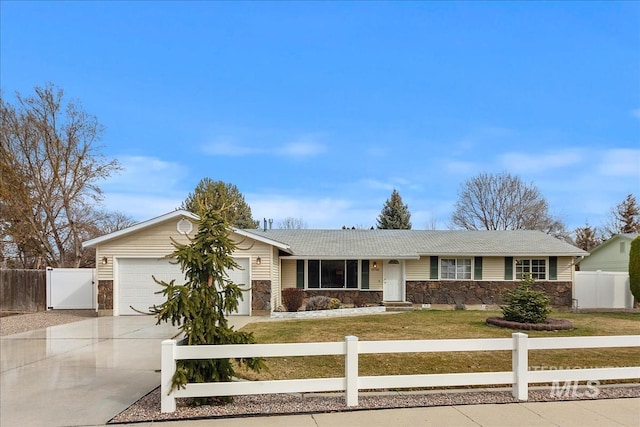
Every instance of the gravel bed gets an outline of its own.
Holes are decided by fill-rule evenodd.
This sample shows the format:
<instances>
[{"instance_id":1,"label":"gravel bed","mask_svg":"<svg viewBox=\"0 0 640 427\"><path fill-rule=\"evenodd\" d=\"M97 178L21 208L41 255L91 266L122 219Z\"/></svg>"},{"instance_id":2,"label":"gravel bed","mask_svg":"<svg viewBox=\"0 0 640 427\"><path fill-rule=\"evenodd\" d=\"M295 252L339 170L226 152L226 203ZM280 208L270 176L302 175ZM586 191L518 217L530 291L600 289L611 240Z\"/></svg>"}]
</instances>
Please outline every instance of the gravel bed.
<instances>
[{"instance_id":1,"label":"gravel bed","mask_svg":"<svg viewBox=\"0 0 640 427\"><path fill-rule=\"evenodd\" d=\"M18 314L10 313L5 313L10 315L0 317L0 336L5 336L68 323L85 320L89 317L96 317L96 312L93 310L52 310L43 312Z\"/></svg>"},{"instance_id":2,"label":"gravel bed","mask_svg":"<svg viewBox=\"0 0 640 427\"><path fill-rule=\"evenodd\" d=\"M510 390L502 389L474 391L470 390L433 391L396 394L373 394L359 396L359 407L347 407L342 395L312 394L291 394L240 396L235 397L233 403L222 406L189 406L187 399L177 399L177 411L173 413L160 413L160 389L157 388L111 420L108 424L117 424L148 421L157 421L214 418L224 418L254 416L285 415L383 409L479 404L498 404L517 403L519 400L512 398ZM529 389L529 402L538 402L568 400L584 400L640 397L640 385L634 384L626 386L601 386L596 397L588 397L591 393L585 393L580 397L557 397L552 395L549 388Z\"/></svg>"}]
</instances>

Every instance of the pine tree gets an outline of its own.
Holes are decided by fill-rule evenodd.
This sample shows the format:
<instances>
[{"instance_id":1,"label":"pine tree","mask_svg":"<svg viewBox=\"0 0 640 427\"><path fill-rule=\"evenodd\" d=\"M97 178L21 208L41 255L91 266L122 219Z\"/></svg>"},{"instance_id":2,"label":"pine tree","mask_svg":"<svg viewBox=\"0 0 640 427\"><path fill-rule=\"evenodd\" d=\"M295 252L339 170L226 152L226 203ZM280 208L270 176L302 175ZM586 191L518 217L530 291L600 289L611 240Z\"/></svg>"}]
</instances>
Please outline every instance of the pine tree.
<instances>
[{"instance_id":1,"label":"pine tree","mask_svg":"<svg viewBox=\"0 0 640 427\"><path fill-rule=\"evenodd\" d=\"M219 181L213 181L212 179L205 177L197 185L193 193L189 193L186 199L182 204L182 208L199 215L202 210L213 209L219 209L229 224L240 229L256 229L259 223L253 219L251 209L236 185Z\"/></svg>"},{"instance_id":2,"label":"pine tree","mask_svg":"<svg viewBox=\"0 0 640 427\"><path fill-rule=\"evenodd\" d=\"M411 229L411 224L410 219L411 215L406 204L403 203L401 197L396 189L394 189L389 199L387 199L383 208L377 219L377 229Z\"/></svg>"},{"instance_id":3,"label":"pine tree","mask_svg":"<svg viewBox=\"0 0 640 427\"><path fill-rule=\"evenodd\" d=\"M175 249L171 256L181 267L185 275L186 284L176 284L174 279L170 282L155 281L163 287L158 293L163 295L168 299L159 306L153 306L151 312L158 318L157 323L170 322L174 325L178 325L188 345L240 344L255 343L253 334L234 330L233 326L229 326L227 318L232 312L237 311L242 295L242 289L228 278L227 270L240 268L231 255L237 247L230 237L230 229L221 212L216 210L201 210L198 222L198 231L188 245L173 242ZM229 359L209 359L207 360L182 360L177 362L177 368L173 380L173 388L179 388L190 382L219 382L230 381L235 372ZM251 370L259 371L264 365L260 358L237 360ZM226 402L231 399L219 399Z\"/></svg>"}]
</instances>

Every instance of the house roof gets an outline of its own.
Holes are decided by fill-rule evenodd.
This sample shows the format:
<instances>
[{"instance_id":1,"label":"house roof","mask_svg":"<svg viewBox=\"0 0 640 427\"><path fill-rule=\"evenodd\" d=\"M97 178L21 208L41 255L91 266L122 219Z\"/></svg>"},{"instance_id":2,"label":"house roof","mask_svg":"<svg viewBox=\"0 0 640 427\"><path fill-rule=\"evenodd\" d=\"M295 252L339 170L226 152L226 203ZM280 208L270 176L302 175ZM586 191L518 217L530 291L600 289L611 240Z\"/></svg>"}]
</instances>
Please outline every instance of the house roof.
<instances>
[{"instance_id":1,"label":"house roof","mask_svg":"<svg viewBox=\"0 0 640 427\"><path fill-rule=\"evenodd\" d=\"M249 234L268 238L289 246L294 257L345 258L395 258L416 259L422 255L511 256L588 256L587 252L539 231L522 230L514 231L426 230L316 230L300 229L288 230L275 229L271 230L244 230Z\"/></svg>"},{"instance_id":2,"label":"house roof","mask_svg":"<svg viewBox=\"0 0 640 427\"><path fill-rule=\"evenodd\" d=\"M135 224L132 226L83 242L83 247L93 247L111 240L117 238L137 232L141 230L161 223L172 219L187 218L196 221L200 218L197 215L185 210L176 210L169 213ZM251 238L274 246L286 252L290 252L290 248L285 244L271 240L267 237L258 236L241 229L233 229L233 231L241 236Z\"/></svg>"},{"instance_id":3,"label":"house roof","mask_svg":"<svg viewBox=\"0 0 640 427\"><path fill-rule=\"evenodd\" d=\"M488 256L585 256L590 254L567 243L539 231L522 230L514 231L425 230L359 230L350 229L344 230L272 229L268 230L254 229L234 229L234 232L242 236L269 244L297 258L346 258L359 259L382 258L416 259L423 255ZM127 235L172 219L185 218L197 221L199 216L185 210L178 210L138 223L130 227L83 242L83 247L93 247L116 238Z\"/></svg>"}]
</instances>

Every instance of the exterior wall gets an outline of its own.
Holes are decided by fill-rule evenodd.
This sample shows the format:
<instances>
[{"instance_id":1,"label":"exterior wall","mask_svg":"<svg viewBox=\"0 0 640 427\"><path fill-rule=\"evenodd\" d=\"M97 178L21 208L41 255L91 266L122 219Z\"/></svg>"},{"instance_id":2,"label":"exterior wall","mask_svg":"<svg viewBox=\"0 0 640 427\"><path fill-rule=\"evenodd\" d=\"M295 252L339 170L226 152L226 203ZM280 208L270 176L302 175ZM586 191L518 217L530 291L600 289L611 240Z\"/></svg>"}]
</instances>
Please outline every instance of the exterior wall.
<instances>
[{"instance_id":1,"label":"exterior wall","mask_svg":"<svg viewBox=\"0 0 640 427\"><path fill-rule=\"evenodd\" d=\"M369 285L369 291L382 291L383 287L383 261L379 260L374 260L370 260ZM375 261L377 264L377 269L373 269L373 262Z\"/></svg>"},{"instance_id":2,"label":"exterior wall","mask_svg":"<svg viewBox=\"0 0 640 427\"><path fill-rule=\"evenodd\" d=\"M497 305L502 304L501 296L508 290L514 289L519 285L520 281L486 281L407 281L406 286L407 295L406 300L416 304L476 305L474 304ZM551 305L559 307L572 307L572 283L563 281L540 281L535 283L533 289L545 291L551 298Z\"/></svg>"},{"instance_id":3,"label":"exterior wall","mask_svg":"<svg viewBox=\"0 0 640 427\"><path fill-rule=\"evenodd\" d=\"M281 264L281 277L282 281L281 286L282 289L289 288L296 288L296 260L292 259L282 259Z\"/></svg>"},{"instance_id":4,"label":"exterior wall","mask_svg":"<svg viewBox=\"0 0 640 427\"><path fill-rule=\"evenodd\" d=\"M426 257L422 256L419 260L405 260L405 276L406 280L427 280L430 276L430 257Z\"/></svg>"},{"instance_id":5,"label":"exterior wall","mask_svg":"<svg viewBox=\"0 0 640 427\"><path fill-rule=\"evenodd\" d=\"M252 310L256 310L261 311L266 310L271 311L272 291L271 293L272 286L272 282L267 280L252 280L251 283L252 290L251 293L252 297L251 306Z\"/></svg>"},{"instance_id":6,"label":"exterior wall","mask_svg":"<svg viewBox=\"0 0 640 427\"><path fill-rule=\"evenodd\" d=\"M281 262L281 267L282 289L289 288L295 288L297 280L296 272L297 264L295 259L285 259L283 258ZM381 291L383 288L382 272L383 274L383 261L378 260L370 260L369 283L369 291L377 290ZM373 262L377 262L377 269L373 269ZM335 290L339 292L345 292L341 290Z\"/></svg>"},{"instance_id":7,"label":"exterior wall","mask_svg":"<svg viewBox=\"0 0 640 427\"><path fill-rule=\"evenodd\" d=\"M114 309L114 286L117 286L117 278L114 272L114 258L122 257L131 258L147 258L154 257L161 258L171 254L175 249L171 240L185 244L189 242L188 238L181 233L177 231L177 224L183 218L173 218L164 222L98 245L96 249L98 290L98 310L103 312ZM234 233L230 238L239 245L233 255L250 258L250 271L252 286L252 310L270 310L274 303L273 285L279 287L279 268L277 256L277 248L262 242L252 241ZM195 227L188 237L193 237L196 231ZM101 262L103 257L107 257L107 265ZM256 263L259 256L261 263Z\"/></svg>"},{"instance_id":8,"label":"exterior wall","mask_svg":"<svg viewBox=\"0 0 640 427\"><path fill-rule=\"evenodd\" d=\"M630 248L631 244L631 240L617 236L612 238L612 242L604 243L602 247L581 261L579 265L581 271L596 271L598 270L616 272L628 272ZM620 243L624 242L623 253L621 250Z\"/></svg>"},{"instance_id":9,"label":"exterior wall","mask_svg":"<svg viewBox=\"0 0 640 427\"><path fill-rule=\"evenodd\" d=\"M161 258L173 252L174 248L171 241L171 237L180 243L188 243L188 239L183 235L177 231L177 224L180 218L175 218L157 225L139 231L139 232L127 235L121 237L99 245L96 249L97 268L96 273L98 280L114 280L113 265L113 257L154 257ZM107 264L101 264L102 257L107 257Z\"/></svg>"},{"instance_id":10,"label":"exterior wall","mask_svg":"<svg viewBox=\"0 0 640 427\"><path fill-rule=\"evenodd\" d=\"M113 310L114 306L113 303L113 280L98 280L98 293L97 291L98 298L98 311Z\"/></svg>"}]
</instances>

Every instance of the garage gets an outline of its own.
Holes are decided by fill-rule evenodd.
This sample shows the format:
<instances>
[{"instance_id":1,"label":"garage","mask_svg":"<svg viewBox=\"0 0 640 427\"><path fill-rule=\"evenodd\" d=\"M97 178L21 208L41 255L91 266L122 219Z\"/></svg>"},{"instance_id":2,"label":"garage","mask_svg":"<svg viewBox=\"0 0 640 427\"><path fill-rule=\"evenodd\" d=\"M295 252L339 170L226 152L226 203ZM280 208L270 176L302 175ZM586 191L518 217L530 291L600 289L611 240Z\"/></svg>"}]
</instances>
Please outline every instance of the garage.
<instances>
[{"instance_id":1,"label":"garage","mask_svg":"<svg viewBox=\"0 0 640 427\"><path fill-rule=\"evenodd\" d=\"M117 291L113 293L117 301L117 315L137 315L148 312L151 306L161 304L165 299L163 295L154 293L162 289L153 279L152 276L159 280L167 282L174 280L178 283L184 283L184 275L178 265L170 263L166 258L117 258ZM242 269L230 270L229 277L233 282L247 289L250 285L249 258L234 258ZM250 289L242 293L244 298L240 303L237 315L250 315L251 302Z\"/></svg>"}]
</instances>

